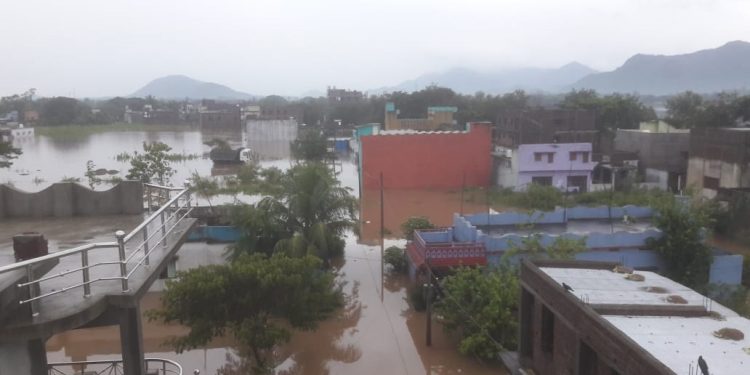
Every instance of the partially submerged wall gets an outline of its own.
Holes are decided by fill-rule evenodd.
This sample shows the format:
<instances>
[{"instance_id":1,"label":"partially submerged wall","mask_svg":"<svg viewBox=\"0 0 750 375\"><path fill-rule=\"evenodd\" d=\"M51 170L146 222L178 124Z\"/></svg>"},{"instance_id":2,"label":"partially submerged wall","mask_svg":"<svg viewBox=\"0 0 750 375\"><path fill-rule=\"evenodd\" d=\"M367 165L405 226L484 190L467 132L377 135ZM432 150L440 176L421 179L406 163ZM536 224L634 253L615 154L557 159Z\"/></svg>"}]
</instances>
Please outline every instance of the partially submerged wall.
<instances>
[{"instance_id":1,"label":"partially submerged wall","mask_svg":"<svg viewBox=\"0 0 750 375\"><path fill-rule=\"evenodd\" d=\"M39 192L24 192L6 185L0 185L0 219L56 217L85 216L128 214L143 213L143 184L139 181L124 181L106 191L94 191L84 186L74 183L56 183Z\"/></svg>"}]
</instances>

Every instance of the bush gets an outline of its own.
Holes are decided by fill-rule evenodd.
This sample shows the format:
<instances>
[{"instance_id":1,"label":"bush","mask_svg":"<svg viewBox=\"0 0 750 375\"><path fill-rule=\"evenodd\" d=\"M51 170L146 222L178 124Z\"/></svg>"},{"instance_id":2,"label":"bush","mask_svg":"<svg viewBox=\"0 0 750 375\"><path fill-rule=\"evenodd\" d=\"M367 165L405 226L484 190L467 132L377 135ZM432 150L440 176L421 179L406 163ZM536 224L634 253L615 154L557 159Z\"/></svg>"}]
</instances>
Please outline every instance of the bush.
<instances>
[{"instance_id":1,"label":"bush","mask_svg":"<svg viewBox=\"0 0 750 375\"><path fill-rule=\"evenodd\" d=\"M413 216L406 220L401 226L402 231L406 239L411 239L415 230L431 229L436 227L431 223L427 217L421 216Z\"/></svg>"},{"instance_id":2,"label":"bush","mask_svg":"<svg viewBox=\"0 0 750 375\"><path fill-rule=\"evenodd\" d=\"M412 286L408 291L408 295L409 301L413 309L418 312L426 311L426 299L425 290L424 286L420 285Z\"/></svg>"},{"instance_id":3,"label":"bush","mask_svg":"<svg viewBox=\"0 0 750 375\"><path fill-rule=\"evenodd\" d=\"M392 267L393 271L397 273L406 273L408 269L408 263L406 254L404 249L394 246L385 249L384 258L384 262Z\"/></svg>"}]
</instances>

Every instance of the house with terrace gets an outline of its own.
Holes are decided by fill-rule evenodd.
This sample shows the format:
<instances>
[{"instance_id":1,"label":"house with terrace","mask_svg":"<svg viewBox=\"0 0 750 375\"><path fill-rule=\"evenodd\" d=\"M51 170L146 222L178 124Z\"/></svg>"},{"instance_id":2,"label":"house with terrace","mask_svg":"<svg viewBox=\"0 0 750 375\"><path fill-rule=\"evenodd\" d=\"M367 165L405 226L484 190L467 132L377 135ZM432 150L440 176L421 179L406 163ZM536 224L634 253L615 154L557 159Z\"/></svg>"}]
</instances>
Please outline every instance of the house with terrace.
<instances>
[{"instance_id":1,"label":"house with terrace","mask_svg":"<svg viewBox=\"0 0 750 375\"><path fill-rule=\"evenodd\" d=\"M557 238L584 239L586 249L574 257L579 260L613 262L638 270L660 271L664 266L659 255L647 245L648 239L662 237L662 232L652 224L651 219L655 213L652 208L637 206L609 207L605 206L593 207L559 208L553 211L482 213L467 215L454 214L453 226L445 228L415 231L414 238L406 247L410 263L410 275L414 276L427 269L438 270L463 265L499 265L508 252L531 236L537 236L543 246L551 245ZM737 285L741 282L743 257L714 248L709 283ZM521 256L516 254L508 259L513 263L519 263Z\"/></svg>"}]
</instances>

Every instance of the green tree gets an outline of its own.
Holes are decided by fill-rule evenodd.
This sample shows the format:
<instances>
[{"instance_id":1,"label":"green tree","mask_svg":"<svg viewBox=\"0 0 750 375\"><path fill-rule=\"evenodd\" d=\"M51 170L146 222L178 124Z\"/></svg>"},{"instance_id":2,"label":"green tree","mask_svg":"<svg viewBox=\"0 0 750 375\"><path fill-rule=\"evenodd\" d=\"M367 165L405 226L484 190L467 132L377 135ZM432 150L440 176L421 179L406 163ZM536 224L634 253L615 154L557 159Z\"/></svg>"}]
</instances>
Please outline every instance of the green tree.
<instances>
[{"instance_id":1,"label":"green tree","mask_svg":"<svg viewBox=\"0 0 750 375\"><path fill-rule=\"evenodd\" d=\"M537 259L546 258L544 259L565 260L574 259L576 254L585 251L586 247L586 237L578 238L559 236L550 244L545 246L542 242L542 235L539 233L534 233L522 239L520 244L513 244L510 249L505 255L506 259L518 255L522 256L526 258Z\"/></svg>"},{"instance_id":2,"label":"green tree","mask_svg":"<svg viewBox=\"0 0 750 375\"><path fill-rule=\"evenodd\" d=\"M680 128L693 128L700 121L701 113L703 109L703 98L699 95L691 91L686 91L686 92L676 95L668 99L666 104L667 112L667 121L674 126Z\"/></svg>"},{"instance_id":3,"label":"green tree","mask_svg":"<svg viewBox=\"0 0 750 375\"><path fill-rule=\"evenodd\" d=\"M171 151L171 147L164 143L160 142L155 142L151 143L143 142L143 154L135 151L130 159L131 167L128 172L126 179L139 180L145 183L155 182L161 185L168 185L171 177L176 172L170 167L169 151Z\"/></svg>"},{"instance_id":4,"label":"green tree","mask_svg":"<svg viewBox=\"0 0 750 375\"><path fill-rule=\"evenodd\" d=\"M86 164L86 170L85 175L87 178L90 189L94 189L94 187L102 182L102 179L97 176L96 170L96 166L92 160L88 160Z\"/></svg>"},{"instance_id":5,"label":"green tree","mask_svg":"<svg viewBox=\"0 0 750 375\"><path fill-rule=\"evenodd\" d=\"M327 147L327 139L320 130L314 129L307 129L301 132L296 140L291 143L290 147L292 155L296 160L313 161L322 161L330 157Z\"/></svg>"},{"instance_id":6,"label":"green tree","mask_svg":"<svg viewBox=\"0 0 750 375\"><path fill-rule=\"evenodd\" d=\"M62 97L56 97L47 99L40 100L41 104L40 114L40 123L50 126L76 124L87 124L91 122L92 116L91 108L74 98Z\"/></svg>"},{"instance_id":7,"label":"green tree","mask_svg":"<svg viewBox=\"0 0 750 375\"><path fill-rule=\"evenodd\" d=\"M343 254L344 244L343 235L345 231L354 227L356 220L356 201L351 195L349 189L342 187L331 170L327 166L317 163L307 163L294 166L282 175L270 177L279 179L278 190L273 195L265 197L253 208L245 206L238 210L247 212L236 215L234 223L243 233L239 242L232 250L232 257L236 257L237 253L257 251L251 245L261 240L275 242L273 250L297 256L308 254L316 255L326 260ZM252 237L257 233L269 234L257 240Z\"/></svg>"},{"instance_id":8,"label":"green tree","mask_svg":"<svg viewBox=\"0 0 750 375\"><path fill-rule=\"evenodd\" d=\"M580 109L594 111L596 114L596 126L600 132L613 134L617 129L638 129L640 122L653 120L657 119L654 109L641 103L638 97L634 95L613 94L605 96L599 96L597 92L593 90L581 89L583 90L573 90L564 97L559 106L564 109Z\"/></svg>"},{"instance_id":9,"label":"green tree","mask_svg":"<svg viewBox=\"0 0 750 375\"><path fill-rule=\"evenodd\" d=\"M185 350L206 346L213 338L229 335L242 345L248 348L253 360L253 372L257 374L270 374L274 366L270 357L275 347L290 340L292 329L310 330L315 328L318 322L328 317L341 303L341 297L332 274L320 271L321 261L314 257L290 258L282 255L266 256L257 254L243 256L228 265L203 266L180 273L176 279L167 282L167 288L162 298L163 308L149 312L149 317L167 323L177 323L189 328L187 335L173 339L170 343L178 353Z\"/></svg>"},{"instance_id":10,"label":"green tree","mask_svg":"<svg viewBox=\"0 0 750 375\"><path fill-rule=\"evenodd\" d=\"M384 262L390 265L394 272L399 273L405 273L408 269L408 263L407 256L404 249L396 246L392 246L384 250Z\"/></svg>"},{"instance_id":11,"label":"green tree","mask_svg":"<svg viewBox=\"0 0 750 375\"><path fill-rule=\"evenodd\" d=\"M686 206L674 200L670 200L661 203L657 208L657 213L653 220L654 225L661 230L662 236L656 239L652 238L647 240L647 245L661 256L666 266L666 275L670 278L687 286L694 288L704 285L708 282L709 271L712 260L711 250L704 242L705 229L711 226L711 218L705 207L696 205Z\"/></svg>"},{"instance_id":12,"label":"green tree","mask_svg":"<svg viewBox=\"0 0 750 375\"><path fill-rule=\"evenodd\" d=\"M445 327L450 332L457 332L461 338L459 349L461 353L487 359L496 359L499 352L516 348L518 324L517 315L520 287L518 278L514 270L506 267L484 269L480 268L461 267L457 269L454 274L445 278L442 286L443 296L435 305L436 312L441 316Z\"/></svg>"},{"instance_id":13,"label":"green tree","mask_svg":"<svg viewBox=\"0 0 750 375\"><path fill-rule=\"evenodd\" d=\"M22 150L13 146L11 142L0 141L0 168L9 168L12 164L12 160L17 158L18 156L22 154Z\"/></svg>"},{"instance_id":14,"label":"green tree","mask_svg":"<svg viewBox=\"0 0 750 375\"><path fill-rule=\"evenodd\" d=\"M413 216L408 218L405 222L401 224L401 227L404 237L409 240L412 239L415 230L432 229L436 227L431 223L427 217L421 216Z\"/></svg>"}]
</instances>

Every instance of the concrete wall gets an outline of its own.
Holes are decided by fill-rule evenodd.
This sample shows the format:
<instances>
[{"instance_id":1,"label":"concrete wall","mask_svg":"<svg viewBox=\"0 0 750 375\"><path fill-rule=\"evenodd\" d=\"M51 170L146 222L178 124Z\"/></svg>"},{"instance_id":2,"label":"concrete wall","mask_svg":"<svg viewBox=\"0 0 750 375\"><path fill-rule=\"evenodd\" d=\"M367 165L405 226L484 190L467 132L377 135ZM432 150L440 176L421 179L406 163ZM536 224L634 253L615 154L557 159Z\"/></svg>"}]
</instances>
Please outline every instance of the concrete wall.
<instances>
[{"instance_id":1,"label":"concrete wall","mask_svg":"<svg viewBox=\"0 0 750 375\"><path fill-rule=\"evenodd\" d=\"M491 126L484 124L471 124L469 132L438 132L368 136L362 137L360 155L362 166L361 172L363 189L379 189L379 174L383 173L385 188L406 189L433 188L458 188L462 186L464 173L466 178L466 186L486 186L490 185L491 165Z\"/></svg>"},{"instance_id":2,"label":"concrete wall","mask_svg":"<svg viewBox=\"0 0 750 375\"><path fill-rule=\"evenodd\" d=\"M595 219L609 219L610 215L610 209L606 206L589 207L585 206L579 206L566 209L557 209L553 211L535 211L530 213L509 211L489 215L489 222L487 217L487 213L464 215L465 219L472 225L504 225L539 224L561 224L568 220ZM611 217L615 219L621 219L626 215L636 218L648 218L654 216L654 211L651 207L627 205L620 207L611 207Z\"/></svg>"},{"instance_id":3,"label":"concrete wall","mask_svg":"<svg viewBox=\"0 0 750 375\"><path fill-rule=\"evenodd\" d=\"M741 255L714 255L709 274L709 283L717 284L740 285L742 280L743 264L744 257Z\"/></svg>"},{"instance_id":4,"label":"concrete wall","mask_svg":"<svg viewBox=\"0 0 750 375\"><path fill-rule=\"evenodd\" d=\"M247 120L246 127L248 141L252 141L256 140L263 141L285 141L289 142L297 139L298 131L297 121L288 119L286 120Z\"/></svg>"},{"instance_id":5,"label":"concrete wall","mask_svg":"<svg viewBox=\"0 0 750 375\"><path fill-rule=\"evenodd\" d=\"M137 214L143 212L143 187L141 181L124 181L106 191L95 191L75 183L56 183L41 191L31 193L21 191L6 185L0 185L0 219L54 217L87 216L126 214Z\"/></svg>"},{"instance_id":6,"label":"concrete wall","mask_svg":"<svg viewBox=\"0 0 750 375\"><path fill-rule=\"evenodd\" d=\"M640 166L644 168L655 168L663 170L684 173L687 168L687 157L689 149L690 137L689 131L685 130L673 132L658 133L628 129L618 129L616 134L615 143L615 150L622 151L633 152L638 154Z\"/></svg>"}]
</instances>

